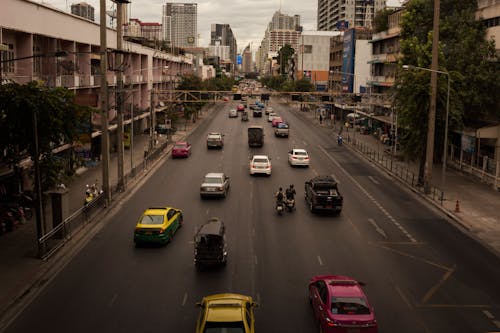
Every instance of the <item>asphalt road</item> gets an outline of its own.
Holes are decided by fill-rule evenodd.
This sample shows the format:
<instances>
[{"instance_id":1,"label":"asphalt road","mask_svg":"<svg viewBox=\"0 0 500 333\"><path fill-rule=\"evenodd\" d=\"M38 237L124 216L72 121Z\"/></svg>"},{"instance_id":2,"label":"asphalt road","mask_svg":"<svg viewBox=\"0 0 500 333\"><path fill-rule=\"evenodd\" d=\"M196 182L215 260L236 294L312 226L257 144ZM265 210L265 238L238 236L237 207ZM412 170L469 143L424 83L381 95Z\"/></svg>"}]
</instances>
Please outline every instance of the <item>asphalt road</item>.
<instances>
[{"instance_id":1,"label":"asphalt road","mask_svg":"<svg viewBox=\"0 0 500 333\"><path fill-rule=\"evenodd\" d=\"M120 207L103 228L20 315L6 332L194 332L198 311L194 304L206 295L222 292L233 292L251 295L260 304L256 311L256 332L318 332L307 298L307 282L313 275L336 274L351 276L366 283L365 290L375 310L381 332L488 332L500 330L500 285L500 261L442 217L346 147L338 146L327 129L315 127L300 114L292 113L282 104L272 103L274 110L291 124L290 138L275 138L266 117L243 122L238 118L228 118L228 108L236 102L229 102L188 137L193 146L193 155L187 159L167 159ZM135 248L132 237L135 223L145 207L167 205L182 209L184 213L184 226L167 246L156 248ZM197 273L193 263L193 239L195 228L213 216L220 217L226 224L229 251L227 267ZM345 207L339 216L312 215L304 202L304 181L314 175L334 175L339 181ZM202 200L199 196L199 186L205 173L223 171L231 177L231 189L226 199ZM294 183L297 190L297 210L280 216L275 215L273 194L280 186L284 187ZM272 177L253 177L248 174L248 160L254 152L267 154L273 159ZM291 168L287 162L287 151L293 147L307 149L312 159L310 168ZM248 149L246 128L251 124L263 124L266 132L264 147ZM204 142L209 131L222 131L225 135L224 150L207 150Z\"/></svg>"}]
</instances>

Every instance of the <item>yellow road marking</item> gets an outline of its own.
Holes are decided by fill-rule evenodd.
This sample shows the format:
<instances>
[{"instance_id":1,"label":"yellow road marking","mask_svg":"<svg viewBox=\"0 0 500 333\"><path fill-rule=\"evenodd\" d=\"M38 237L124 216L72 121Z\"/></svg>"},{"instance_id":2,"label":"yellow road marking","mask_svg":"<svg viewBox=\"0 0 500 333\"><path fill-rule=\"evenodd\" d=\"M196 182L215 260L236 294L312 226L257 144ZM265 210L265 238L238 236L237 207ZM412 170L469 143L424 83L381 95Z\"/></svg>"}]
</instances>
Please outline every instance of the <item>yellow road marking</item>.
<instances>
[{"instance_id":1,"label":"yellow road marking","mask_svg":"<svg viewBox=\"0 0 500 333\"><path fill-rule=\"evenodd\" d=\"M424 296L421 301L422 304L425 304L437 291L440 287L445 283L454 272L455 271L455 267L453 267L453 268L447 271L438 282L438 283L433 286Z\"/></svg>"},{"instance_id":2,"label":"yellow road marking","mask_svg":"<svg viewBox=\"0 0 500 333\"><path fill-rule=\"evenodd\" d=\"M432 262L428 260L414 256L409 254L386 246L382 246L378 245L379 247L396 253L413 259L419 261L421 261L435 267L448 271L450 270L450 268L437 263Z\"/></svg>"},{"instance_id":3,"label":"yellow road marking","mask_svg":"<svg viewBox=\"0 0 500 333\"><path fill-rule=\"evenodd\" d=\"M404 294L403 293L401 289L396 284L395 288L400 297L402 298L404 302L408 307L411 311L412 308L412 306L411 304Z\"/></svg>"}]
</instances>

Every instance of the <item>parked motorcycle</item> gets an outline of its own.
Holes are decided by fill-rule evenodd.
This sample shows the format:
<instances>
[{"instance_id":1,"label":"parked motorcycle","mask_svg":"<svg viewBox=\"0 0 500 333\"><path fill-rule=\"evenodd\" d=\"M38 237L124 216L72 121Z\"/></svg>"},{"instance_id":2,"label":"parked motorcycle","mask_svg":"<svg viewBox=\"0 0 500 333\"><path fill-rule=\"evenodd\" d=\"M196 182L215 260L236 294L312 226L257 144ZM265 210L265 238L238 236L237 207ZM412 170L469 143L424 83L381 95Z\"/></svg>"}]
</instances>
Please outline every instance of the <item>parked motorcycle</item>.
<instances>
[{"instance_id":1,"label":"parked motorcycle","mask_svg":"<svg viewBox=\"0 0 500 333\"><path fill-rule=\"evenodd\" d=\"M89 204L96 198L103 193L103 190L98 188L98 187L96 183L95 183L91 185L86 185L85 197L84 206L86 206Z\"/></svg>"}]
</instances>

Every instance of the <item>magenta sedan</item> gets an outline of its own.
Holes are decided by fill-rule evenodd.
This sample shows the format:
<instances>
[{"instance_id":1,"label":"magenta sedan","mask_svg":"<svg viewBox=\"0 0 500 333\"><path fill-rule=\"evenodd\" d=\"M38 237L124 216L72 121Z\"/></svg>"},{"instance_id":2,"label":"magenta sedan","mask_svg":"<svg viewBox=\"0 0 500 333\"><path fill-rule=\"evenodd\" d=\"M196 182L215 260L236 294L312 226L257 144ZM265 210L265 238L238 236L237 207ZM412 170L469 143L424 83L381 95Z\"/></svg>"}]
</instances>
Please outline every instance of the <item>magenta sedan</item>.
<instances>
[{"instance_id":1,"label":"magenta sedan","mask_svg":"<svg viewBox=\"0 0 500 333\"><path fill-rule=\"evenodd\" d=\"M378 329L373 309L370 305L366 296L362 289L362 283L355 280L349 277L332 275L314 276L309 283L309 300L314 312L315 317L319 324L320 328L320 332L329 333L376 333Z\"/></svg>"},{"instance_id":2,"label":"magenta sedan","mask_svg":"<svg viewBox=\"0 0 500 333\"><path fill-rule=\"evenodd\" d=\"M189 157L189 156L191 153L191 144L187 142L176 142L172 150L172 158L183 157Z\"/></svg>"}]
</instances>

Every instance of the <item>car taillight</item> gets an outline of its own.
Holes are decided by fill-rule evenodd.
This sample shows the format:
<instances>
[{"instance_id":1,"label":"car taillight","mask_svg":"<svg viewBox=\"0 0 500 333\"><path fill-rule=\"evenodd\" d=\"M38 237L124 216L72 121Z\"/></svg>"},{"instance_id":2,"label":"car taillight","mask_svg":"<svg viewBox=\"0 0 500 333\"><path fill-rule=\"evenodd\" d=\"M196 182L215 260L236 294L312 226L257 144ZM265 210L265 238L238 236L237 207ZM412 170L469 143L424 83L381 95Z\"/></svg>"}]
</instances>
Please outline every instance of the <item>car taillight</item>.
<instances>
[{"instance_id":1,"label":"car taillight","mask_svg":"<svg viewBox=\"0 0 500 333\"><path fill-rule=\"evenodd\" d=\"M307 160L310 158L308 157L303 158L306 160Z\"/></svg>"},{"instance_id":2,"label":"car taillight","mask_svg":"<svg viewBox=\"0 0 500 333\"><path fill-rule=\"evenodd\" d=\"M292 156L292 159L297 159L297 157L296 156Z\"/></svg>"},{"instance_id":3,"label":"car taillight","mask_svg":"<svg viewBox=\"0 0 500 333\"><path fill-rule=\"evenodd\" d=\"M338 324L333 320L328 317L325 317L326 322L328 326L333 327L338 326Z\"/></svg>"},{"instance_id":4,"label":"car taillight","mask_svg":"<svg viewBox=\"0 0 500 333\"><path fill-rule=\"evenodd\" d=\"M223 189L223 187L221 186L218 188L221 192Z\"/></svg>"}]
</instances>

